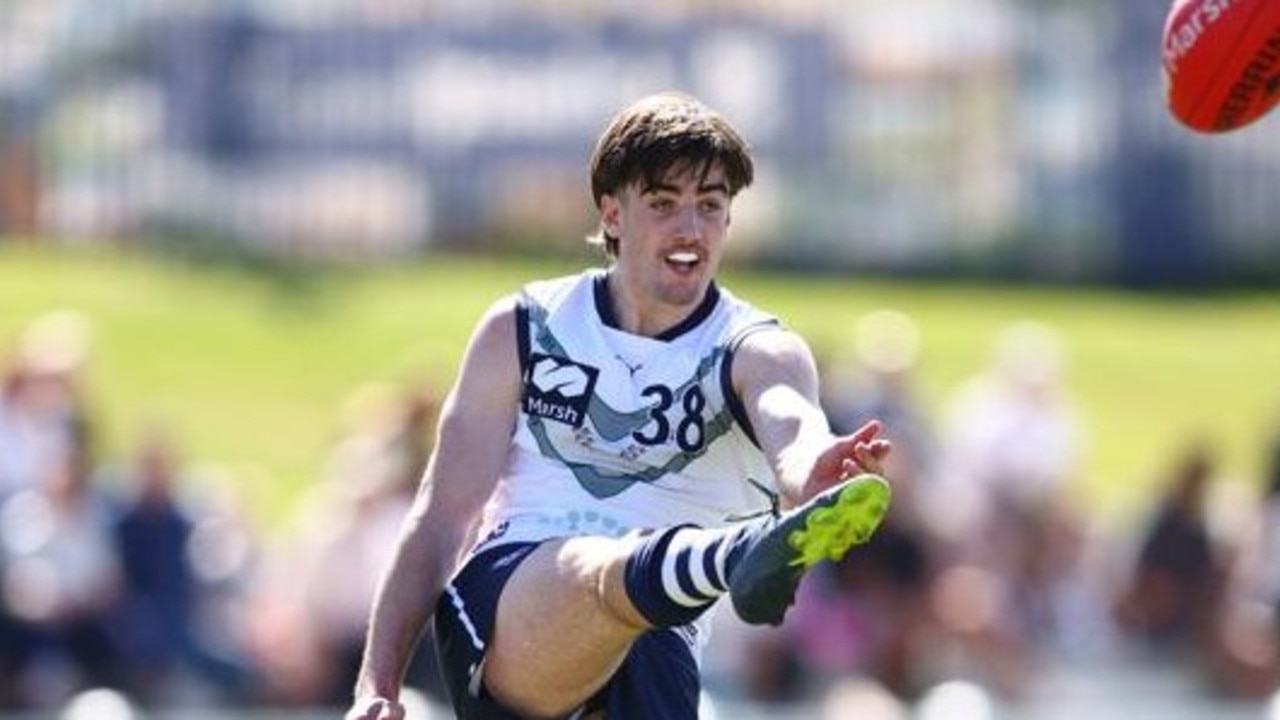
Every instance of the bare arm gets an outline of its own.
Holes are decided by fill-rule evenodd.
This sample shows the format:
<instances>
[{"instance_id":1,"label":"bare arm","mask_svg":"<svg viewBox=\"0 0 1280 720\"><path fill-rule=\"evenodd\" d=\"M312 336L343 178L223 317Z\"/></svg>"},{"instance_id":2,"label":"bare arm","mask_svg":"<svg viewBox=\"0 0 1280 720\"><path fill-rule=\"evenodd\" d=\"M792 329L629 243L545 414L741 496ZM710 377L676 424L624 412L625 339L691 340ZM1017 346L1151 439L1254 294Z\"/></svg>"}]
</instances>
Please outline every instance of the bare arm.
<instances>
[{"instance_id":1,"label":"bare arm","mask_svg":"<svg viewBox=\"0 0 1280 720\"><path fill-rule=\"evenodd\" d=\"M494 449L507 446L515 424L519 399L519 372L513 302L506 300L495 305L479 323L467 349L457 381L443 405L436 444L409 515L405 520L391 566L382 579L373 607L363 661L355 690L356 703L347 719L402 718L398 697L405 667L432 612L498 480L507 455Z\"/></svg>"},{"instance_id":2,"label":"bare arm","mask_svg":"<svg viewBox=\"0 0 1280 720\"><path fill-rule=\"evenodd\" d=\"M835 436L819 403L819 385L816 365L810 348L797 334L782 329L753 333L738 347L733 366L733 381L753 426L757 439L774 469L784 499L796 504L858 472L882 473L881 462L891 449L890 442L877 436L883 430L879 422L870 422L848 436Z\"/></svg>"}]
</instances>

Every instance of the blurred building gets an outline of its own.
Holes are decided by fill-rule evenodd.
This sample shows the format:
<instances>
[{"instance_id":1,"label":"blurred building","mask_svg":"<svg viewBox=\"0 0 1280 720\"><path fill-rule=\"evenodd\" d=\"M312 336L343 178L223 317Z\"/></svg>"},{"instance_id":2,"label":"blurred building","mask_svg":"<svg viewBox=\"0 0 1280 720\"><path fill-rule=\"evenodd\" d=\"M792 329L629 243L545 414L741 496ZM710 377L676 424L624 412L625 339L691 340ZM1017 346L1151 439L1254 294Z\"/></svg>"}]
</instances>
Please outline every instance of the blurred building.
<instances>
[{"instance_id":1,"label":"blurred building","mask_svg":"<svg viewBox=\"0 0 1280 720\"><path fill-rule=\"evenodd\" d=\"M317 258L396 258L434 247L574 249L592 225L584 166L595 137L615 109L644 92L676 87L699 95L739 124L759 150L761 180L738 210L735 250L741 258L810 269L968 275L1152 285L1271 279L1280 274L1280 208L1268 195L1280 180L1280 138L1273 118L1226 137L1202 137L1176 126L1164 107L1159 49L1166 4L1036 0L806 0L792 3L740 2L499 2L495 0L245 0L229 3L159 0L7 0L0 13L0 231L66 239L149 238Z\"/></svg>"}]
</instances>

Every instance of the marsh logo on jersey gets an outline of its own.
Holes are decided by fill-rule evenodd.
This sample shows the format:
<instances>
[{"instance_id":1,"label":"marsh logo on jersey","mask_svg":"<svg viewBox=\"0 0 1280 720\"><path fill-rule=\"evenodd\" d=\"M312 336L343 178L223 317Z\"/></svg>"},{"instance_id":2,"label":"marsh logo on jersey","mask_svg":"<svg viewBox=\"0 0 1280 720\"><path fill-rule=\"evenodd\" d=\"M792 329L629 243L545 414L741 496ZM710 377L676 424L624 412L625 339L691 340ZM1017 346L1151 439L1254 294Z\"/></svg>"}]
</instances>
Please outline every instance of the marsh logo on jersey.
<instances>
[{"instance_id":1,"label":"marsh logo on jersey","mask_svg":"<svg viewBox=\"0 0 1280 720\"><path fill-rule=\"evenodd\" d=\"M531 355L530 369L526 378L523 400L523 408L526 413L580 428L585 419L598 374L598 369L563 358L535 353Z\"/></svg>"}]
</instances>

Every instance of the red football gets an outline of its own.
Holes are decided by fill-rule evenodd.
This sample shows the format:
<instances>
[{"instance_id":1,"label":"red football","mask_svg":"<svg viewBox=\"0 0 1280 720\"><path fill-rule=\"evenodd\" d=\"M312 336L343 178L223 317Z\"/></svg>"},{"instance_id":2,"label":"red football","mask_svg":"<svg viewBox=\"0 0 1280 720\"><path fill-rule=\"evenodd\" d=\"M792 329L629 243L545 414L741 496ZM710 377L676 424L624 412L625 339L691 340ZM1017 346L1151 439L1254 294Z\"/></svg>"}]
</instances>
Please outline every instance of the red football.
<instances>
[{"instance_id":1,"label":"red football","mask_svg":"<svg viewBox=\"0 0 1280 720\"><path fill-rule=\"evenodd\" d=\"M1260 118L1280 100L1280 0L1175 0L1170 10L1163 33L1163 64L1167 80L1168 102L1172 114L1186 126L1201 132L1225 132L1242 127Z\"/></svg>"}]
</instances>

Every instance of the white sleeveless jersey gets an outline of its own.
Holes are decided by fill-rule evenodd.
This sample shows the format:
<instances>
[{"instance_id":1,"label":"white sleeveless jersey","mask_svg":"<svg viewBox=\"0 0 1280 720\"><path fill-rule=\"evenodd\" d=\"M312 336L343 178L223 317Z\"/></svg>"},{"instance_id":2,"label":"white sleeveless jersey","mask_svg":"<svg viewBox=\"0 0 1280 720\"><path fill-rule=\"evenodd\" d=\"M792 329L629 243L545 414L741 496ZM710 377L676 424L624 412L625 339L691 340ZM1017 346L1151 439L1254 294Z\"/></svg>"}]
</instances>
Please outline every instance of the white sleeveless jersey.
<instances>
[{"instance_id":1,"label":"white sleeveless jersey","mask_svg":"<svg viewBox=\"0 0 1280 720\"><path fill-rule=\"evenodd\" d=\"M484 545L581 535L619 536L631 530L688 523L710 527L769 507L769 497L749 479L773 491L775 484L771 468L755 443L740 401L732 389L730 366L736 346L754 330L777 327L779 321L713 285L705 301L685 321L658 337L644 337L616 329L603 272L591 271L580 275L529 284L523 291L517 310L517 329L523 387L519 417L504 473L486 510L480 536Z\"/></svg>"}]
</instances>

